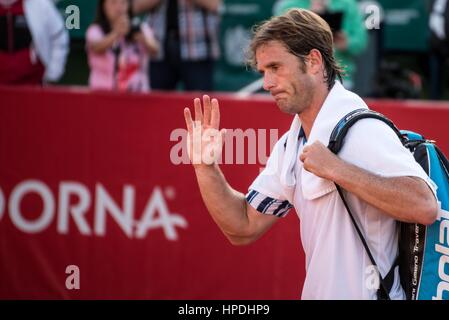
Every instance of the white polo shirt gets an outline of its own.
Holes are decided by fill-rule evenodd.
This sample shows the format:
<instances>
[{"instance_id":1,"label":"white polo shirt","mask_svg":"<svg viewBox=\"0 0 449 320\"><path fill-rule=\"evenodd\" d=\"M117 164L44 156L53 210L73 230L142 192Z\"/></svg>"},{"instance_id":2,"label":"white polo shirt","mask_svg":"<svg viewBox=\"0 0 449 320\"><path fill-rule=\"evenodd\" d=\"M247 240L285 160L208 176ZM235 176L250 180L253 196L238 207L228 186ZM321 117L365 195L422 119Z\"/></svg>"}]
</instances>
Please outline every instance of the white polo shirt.
<instances>
[{"instance_id":1,"label":"white polo shirt","mask_svg":"<svg viewBox=\"0 0 449 320\"><path fill-rule=\"evenodd\" d=\"M301 136L300 119L296 115L291 128L276 144L271 154L266 167L250 186L247 196L248 203L261 213L284 217L293 205L300 219L300 233L306 259L306 276L301 299L377 299L377 290L373 286L373 268L333 182L319 178L304 169L299 157L304 146L318 140L327 145L333 128L342 117L354 109L368 108L360 97L344 89L337 81L323 105L316 119L307 142ZM410 153L401 143L393 130L381 121L374 119L363 119L354 124L347 134L344 145L338 156L346 161L383 177L414 176L424 179L435 193L435 186ZM396 221L388 215L349 193L344 192L347 201L368 244L383 278L387 274L398 254L398 235ZM389 296L393 299L405 299L396 267L395 281Z\"/></svg>"}]
</instances>

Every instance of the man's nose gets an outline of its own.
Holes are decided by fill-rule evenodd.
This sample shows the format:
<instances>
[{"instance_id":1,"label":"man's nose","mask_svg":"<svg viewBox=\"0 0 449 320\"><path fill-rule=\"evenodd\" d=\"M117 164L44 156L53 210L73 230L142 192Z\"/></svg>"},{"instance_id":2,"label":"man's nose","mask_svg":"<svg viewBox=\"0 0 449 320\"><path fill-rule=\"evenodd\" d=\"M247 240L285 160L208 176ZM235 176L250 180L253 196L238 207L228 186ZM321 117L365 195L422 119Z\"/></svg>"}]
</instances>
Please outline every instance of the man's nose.
<instances>
[{"instance_id":1,"label":"man's nose","mask_svg":"<svg viewBox=\"0 0 449 320\"><path fill-rule=\"evenodd\" d=\"M263 87L266 91L270 91L275 85L275 82L274 77L267 72L264 75Z\"/></svg>"}]
</instances>

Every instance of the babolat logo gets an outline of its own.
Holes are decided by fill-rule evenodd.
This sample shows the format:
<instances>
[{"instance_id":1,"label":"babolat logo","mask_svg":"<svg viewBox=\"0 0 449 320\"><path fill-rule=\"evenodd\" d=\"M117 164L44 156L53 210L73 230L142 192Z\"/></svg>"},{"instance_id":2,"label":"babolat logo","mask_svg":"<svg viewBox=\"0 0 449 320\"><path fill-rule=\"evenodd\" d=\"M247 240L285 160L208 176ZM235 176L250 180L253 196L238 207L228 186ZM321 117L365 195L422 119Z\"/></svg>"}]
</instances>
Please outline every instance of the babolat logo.
<instances>
[{"instance_id":1,"label":"babolat logo","mask_svg":"<svg viewBox=\"0 0 449 320\"><path fill-rule=\"evenodd\" d=\"M438 241L440 242L435 244L435 251L441 255L439 259L438 266L438 273L439 281L437 287L436 296L431 297L433 300L437 300L448 299L448 297L444 297L444 293L449 294L449 211L444 210L440 208L440 213L438 218L439 224L439 232ZM446 273L446 267L448 270Z\"/></svg>"}]
</instances>

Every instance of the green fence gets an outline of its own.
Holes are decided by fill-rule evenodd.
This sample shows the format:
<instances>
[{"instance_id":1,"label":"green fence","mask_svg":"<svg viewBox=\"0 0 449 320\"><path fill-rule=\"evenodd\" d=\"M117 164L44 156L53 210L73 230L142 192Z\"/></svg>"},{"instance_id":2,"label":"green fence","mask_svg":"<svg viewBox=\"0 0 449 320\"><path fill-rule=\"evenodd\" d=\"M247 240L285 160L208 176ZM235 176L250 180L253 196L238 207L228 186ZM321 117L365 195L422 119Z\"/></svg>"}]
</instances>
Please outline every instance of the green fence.
<instances>
[{"instance_id":1,"label":"green fence","mask_svg":"<svg viewBox=\"0 0 449 320\"><path fill-rule=\"evenodd\" d=\"M385 49L390 50L419 51L426 51L428 48L428 41L429 33L428 20L431 4L431 0L380 0L379 2L383 8L384 14L383 45Z\"/></svg>"}]
</instances>

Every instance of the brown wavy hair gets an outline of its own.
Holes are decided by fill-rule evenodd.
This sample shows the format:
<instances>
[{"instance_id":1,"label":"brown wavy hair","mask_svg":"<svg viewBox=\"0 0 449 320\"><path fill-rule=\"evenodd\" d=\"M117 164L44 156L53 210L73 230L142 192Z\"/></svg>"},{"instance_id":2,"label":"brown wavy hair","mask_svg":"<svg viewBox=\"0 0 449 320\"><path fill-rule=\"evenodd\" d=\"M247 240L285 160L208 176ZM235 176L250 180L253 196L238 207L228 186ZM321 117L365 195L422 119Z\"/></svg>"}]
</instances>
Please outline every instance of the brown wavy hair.
<instances>
[{"instance_id":1,"label":"brown wavy hair","mask_svg":"<svg viewBox=\"0 0 449 320\"><path fill-rule=\"evenodd\" d=\"M251 67L256 68L257 64L255 56L256 50L261 46L271 41L280 41L290 53L298 57L304 66L306 57L312 49L316 49L321 52L325 67L324 78L330 91L336 79L342 80L343 71L337 62L333 54L333 39L332 32L328 24L318 15L309 10L301 9L292 9L280 16L276 16L253 28L253 37L248 49L247 56L247 62Z\"/></svg>"}]
</instances>

